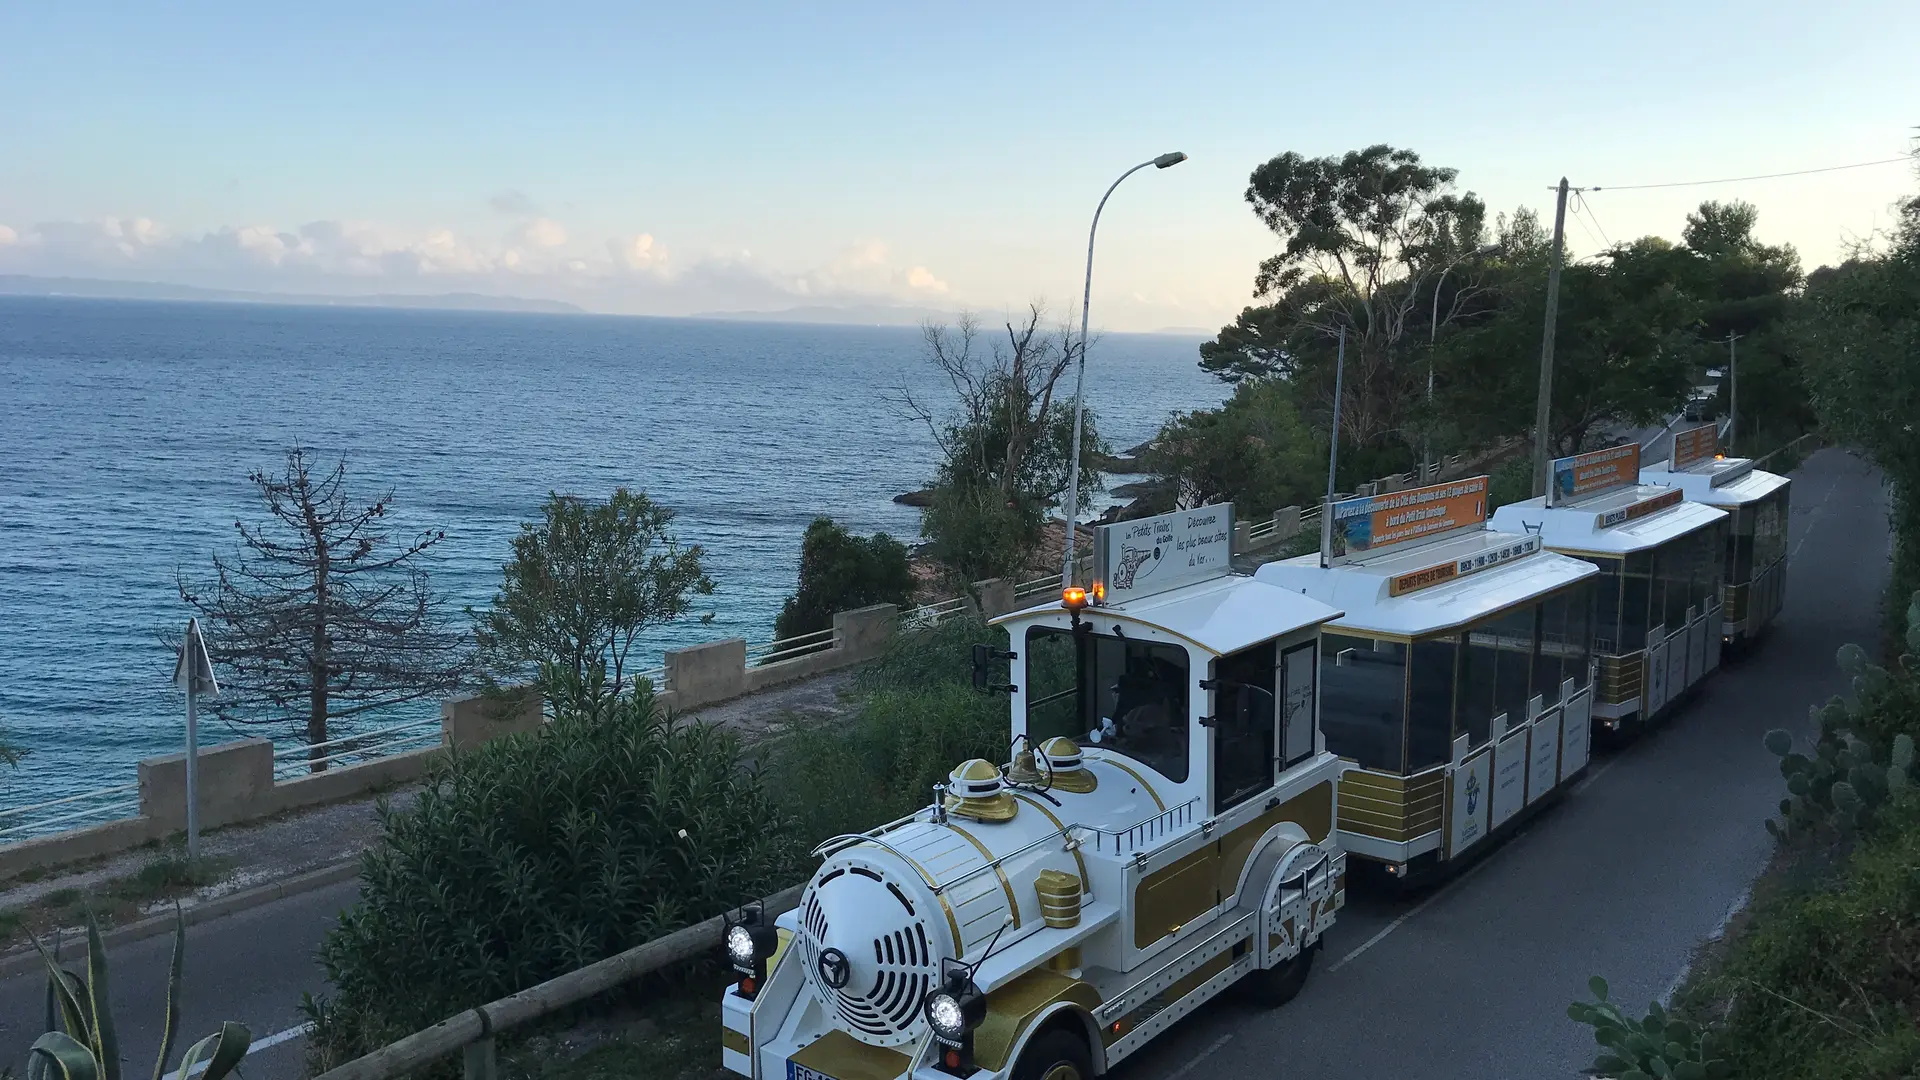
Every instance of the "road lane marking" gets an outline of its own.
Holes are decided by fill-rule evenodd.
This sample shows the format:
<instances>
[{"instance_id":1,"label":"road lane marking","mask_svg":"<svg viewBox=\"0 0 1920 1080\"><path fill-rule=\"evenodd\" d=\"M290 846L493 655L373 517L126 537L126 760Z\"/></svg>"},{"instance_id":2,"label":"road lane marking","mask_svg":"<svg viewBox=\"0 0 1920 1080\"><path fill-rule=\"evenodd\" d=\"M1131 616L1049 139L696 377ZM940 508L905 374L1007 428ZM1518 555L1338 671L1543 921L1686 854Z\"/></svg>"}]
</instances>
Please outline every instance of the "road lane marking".
<instances>
[{"instance_id":1,"label":"road lane marking","mask_svg":"<svg viewBox=\"0 0 1920 1080\"><path fill-rule=\"evenodd\" d=\"M1198 1055L1175 1071L1167 1075L1166 1080L1179 1080L1201 1064L1207 1058L1216 1052L1232 1039L1232 1034L1222 1036Z\"/></svg>"},{"instance_id":2,"label":"road lane marking","mask_svg":"<svg viewBox=\"0 0 1920 1080\"><path fill-rule=\"evenodd\" d=\"M311 1024L303 1024L293 1028L287 1029L251 1043L245 1056L249 1056L254 1053L309 1034L311 1029ZM197 1064L186 1073L190 1077L202 1075L210 1063L204 1061Z\"/></svg>"}]
</instances>

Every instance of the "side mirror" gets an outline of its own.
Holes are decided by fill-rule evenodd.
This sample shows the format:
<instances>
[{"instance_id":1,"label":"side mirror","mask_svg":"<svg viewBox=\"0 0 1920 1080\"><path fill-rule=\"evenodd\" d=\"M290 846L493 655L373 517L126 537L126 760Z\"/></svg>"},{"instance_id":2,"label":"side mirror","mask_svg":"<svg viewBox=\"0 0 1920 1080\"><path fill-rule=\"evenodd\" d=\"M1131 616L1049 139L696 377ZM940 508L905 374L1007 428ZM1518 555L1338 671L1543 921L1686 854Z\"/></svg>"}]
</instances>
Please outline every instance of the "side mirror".
<instances>
[{"instance_id":1,"label":"side mirror","mask_svg":"<svg viewBox=\"0 0 1920 1080\"><path fill-rule=\"evenodd\" d=\"M999 692L1012 693L1016 688L1010 684L995 684L990 681L989 666L996 660L1013 660L1017 655L1012 651L998 649L986 644L974 644L972 648L972 685L975 690L982 693Z\"/></svg>"}]
</instances>

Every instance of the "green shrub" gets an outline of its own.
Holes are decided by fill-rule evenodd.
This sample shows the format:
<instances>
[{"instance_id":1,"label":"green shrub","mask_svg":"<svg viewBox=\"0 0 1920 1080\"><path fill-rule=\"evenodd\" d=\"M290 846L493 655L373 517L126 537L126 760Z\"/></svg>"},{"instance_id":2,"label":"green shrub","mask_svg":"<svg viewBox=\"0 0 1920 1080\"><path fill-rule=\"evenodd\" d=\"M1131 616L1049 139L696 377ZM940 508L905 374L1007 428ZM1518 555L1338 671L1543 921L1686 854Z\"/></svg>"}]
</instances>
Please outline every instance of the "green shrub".
<instances>
[{"instance_id":1,"label":"green shrub","mask_svg":"<svg viewBox=\"0 0 1920 1080\"><path fill-rule=\"evenodd\" d=\"M781 777L781 789L809 845L836 834L868 830L931 803L932 785L943 782L956 764L975 756L1003 762L1009 755L1008 699L1004 694L976 692L971 685L971 644L981 641L1005 647L1005 633L965 619L954 619L926 633L900 635L880 660L864 671L855 683L862 702L852 721L828 721L805 726L792 733L777 750L769 770Z\"/></svg>"},{"instance_id":2,"label":"green shrub","mask_svg":"<svg viewBox=\"0 0 1920 1080\"><path fill-rule=\"evenodd\" d=\"M883 532L869 537L855 536L829 518L820 516L809 525L802 540L797 593L787 598L774 626L774 638L783 640L831 628L834 613L887 602L905 608L910 603L916 584L905 545Z\"/></svg>"},{"instance_id":3,"label":"green shrub","mask_svg":"<svg viewBox=\"0 0 1920 1080\"><path fill-rule=\"evenodd\" d=\"M1488 499L1488 514L1504 505L1525 500L1532 497L1533 479L1533 466L1531 457L1516 457L1502 465L1490 475Z\"/></svg>"},{"instance_id":4,"label":"green shrub","mask_svg":"<svg viewBox=\"0 0 1920 1080\"><path fill-rule=\"evenodd\" d=\"M593 962L790 883L798 868L792 823L772 800L758 773L744 769L736 736L705 724L675 726L644 687L591 708L592 688L574 695L561 679L552 721L541 731L491 742L456 757L429 779L416 802L404 811L381 810L381 840L363 859L360 901L325 939L320 955L337 997L309 1003L315 1064L324 1067L456 1013Z\"/></svg>"}]
</instances>

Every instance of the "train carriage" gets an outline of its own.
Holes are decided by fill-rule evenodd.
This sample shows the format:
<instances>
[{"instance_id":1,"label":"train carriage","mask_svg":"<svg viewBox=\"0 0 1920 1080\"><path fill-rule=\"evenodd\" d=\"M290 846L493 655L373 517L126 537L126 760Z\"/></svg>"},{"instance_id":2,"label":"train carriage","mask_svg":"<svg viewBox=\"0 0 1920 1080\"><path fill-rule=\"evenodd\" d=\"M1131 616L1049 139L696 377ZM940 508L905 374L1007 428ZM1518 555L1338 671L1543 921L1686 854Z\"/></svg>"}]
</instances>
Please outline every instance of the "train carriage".
<instances>
[{"instance_id":1,"label":"train carriage","mask_svg":"<svg viewBox=\"0 0 1920 1080\"><path fill-rule=\"evenodd\" d=\"M1554 460L1547 496L1504 505L1494 512L1492 526L1503 531L1536 535L1549 550L1579 558L1599 567L1594 612L1595 693L1593 707L1596 735L1623 734L1659 719L1719 665L1722 642L1721 582L1730 527L1725 511L1684 499L1681 489L1640 483L1639 445L1628 444Z\"/></svg>"},{"instance_id":2,"label":"train carriage","mask_svg":"<svg viewBox=\"0 0 1920 1080\"><path fill-rule=\"evenodd\" d=\"M797 909L771 921L751 910L726 927L726 949L742 978L723 996L723 1064L737 1074L769 1080L1079 1080L1104 1073L1199 1005L1237 983L1271 1004L1294 996L1345 899L1346 859L1333 834L1342 760L1327 750L1318 729L1320 632L1338 608L1230 571L1232 507L1220 505L1097 529L1094 580L1054 601L1001 617L1010 648L975 647L976 686L1011 698L1010 762L961 762L927 808L867 833L829 838Z\"/></svg>"},{"instance_id":3,"label":"train carriage","mask_svg":"<svg viewBox=\"0 0 1920 1080\"><path fill-rule=\"evenodd\" d=\"M1680 488L1686 500L1726 511L1729 516L1728 542L1723 561L1720 633L1725 643L1738 648L1758 638L1777 616L1783 605L1791 479L1755 468L1751 459L1726 457L1720 450L1717 426L1710 424L1674 434L1669 460L1641 469L1641 483Z\"/></svg>"},{"instance_id":4,"label":"train carriage","mask_svg":"<svg viewBox=\"0 0 1920 1080\"><path fill-rule=\"evenodd\" d=\"M1515 827L1534 808L1586 771L1590 743L1592 591L1599 572L1590 563L1545 551L1538 536L1490 531L1486 526L1486 476L1331 504L1324 513L1322 552L1261 566L1255 576L1344 610L1321 634L1321 722L1328 749L1358 765L1340 778L1339 841L1350 854L1380 863L1402 882L1416 882L1443 871L1484 840Z\"/></svg>"}]
</instances>

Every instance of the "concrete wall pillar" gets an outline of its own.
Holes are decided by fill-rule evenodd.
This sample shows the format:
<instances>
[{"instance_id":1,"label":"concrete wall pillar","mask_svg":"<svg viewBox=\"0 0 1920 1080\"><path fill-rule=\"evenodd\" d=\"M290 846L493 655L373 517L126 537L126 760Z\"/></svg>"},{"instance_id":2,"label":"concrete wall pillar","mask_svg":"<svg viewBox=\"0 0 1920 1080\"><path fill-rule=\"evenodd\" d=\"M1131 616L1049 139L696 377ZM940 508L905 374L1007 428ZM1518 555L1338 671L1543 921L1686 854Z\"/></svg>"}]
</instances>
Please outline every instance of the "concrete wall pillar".
<instances>
[{"instance_id":1,"label":"concrete wall pillar","mask_svg":"<svg viewBox=\"0 0 1920 1080\"><path fill-rule=\"evenodd\" d=\"M899 609L893 604L880 604L834 614L833 625L836 635L836 651L842 652L845 663L855 663L874 658L882 654L893 637L898 619Z\"/></svg>"},{"instance_id":2,"label":"concrete wall pillar","mask_svg":"<svg viewBox=\"0 0 1920 1080\"><path fill-rule=\"evenodd\" d=\"M1007 613L1015 609L1014 583L997 578L976 582L974 586L980 600L981 614L984 619L990 619Z\"/></svg>"},{"instance_id":3,"label":"concrete wall pillar","mask_svg":"<svg viewBox=\"0 0 1920 1080\"><path fill-rule=\"evenodd\" d=\"M443 745L458 749L467 749L506 735L538 730L544 722L542 696L531 687L513 687L496 696L482 694L446 700L442 707Z\"/></svg>"},{"instance_id":4,"label":"concrete wall pillar","mask_svg":"<svg viewBox=\"0 0 1920 1080\"><path fill-rule=\"evenodd\" d=\"M1273 513L1274 528L1273 535L1276 540L1288 539L1298 534L1301 528L1301 508L1295 505L1280 508Z\"/></svg>"},{"instance_id":5,"label":"concrete wall pillar","mask_svg":"<svg viewBox=\"0 0 1920 1080\"><path fill-rule=\"evenodd\" d=\"M1233 528L1230 550L1230 554L1251 550L1251 523L1236 521Z\"/></svg>"},{"instance_id":6,"label":"concrete wall pillar","mask_svg":"<svg viewBox=\"0 0 1920 1080\"><path fill-rule=\"evenodd\" d=\"M271 798L274 785L273 743L263 738L249 738L200 750L198 768L199 827L209 829L255 817ZM186 765L184 752L142 760L137 767L140 812L165 832L186 827Z\"/></svg>"},{"instance_id":7,"label":"concrete wall pillar","mask_svg":"<svg viewBox=\"0 0 1920 1080\"><path fill-rule=\"evenodd\" d=\"M688 710L741 695L746 692L746 641L740 637L667 652L665 658L667 689L673 694L672 705L679 710Z\"/></svg>"}]
</instances>

